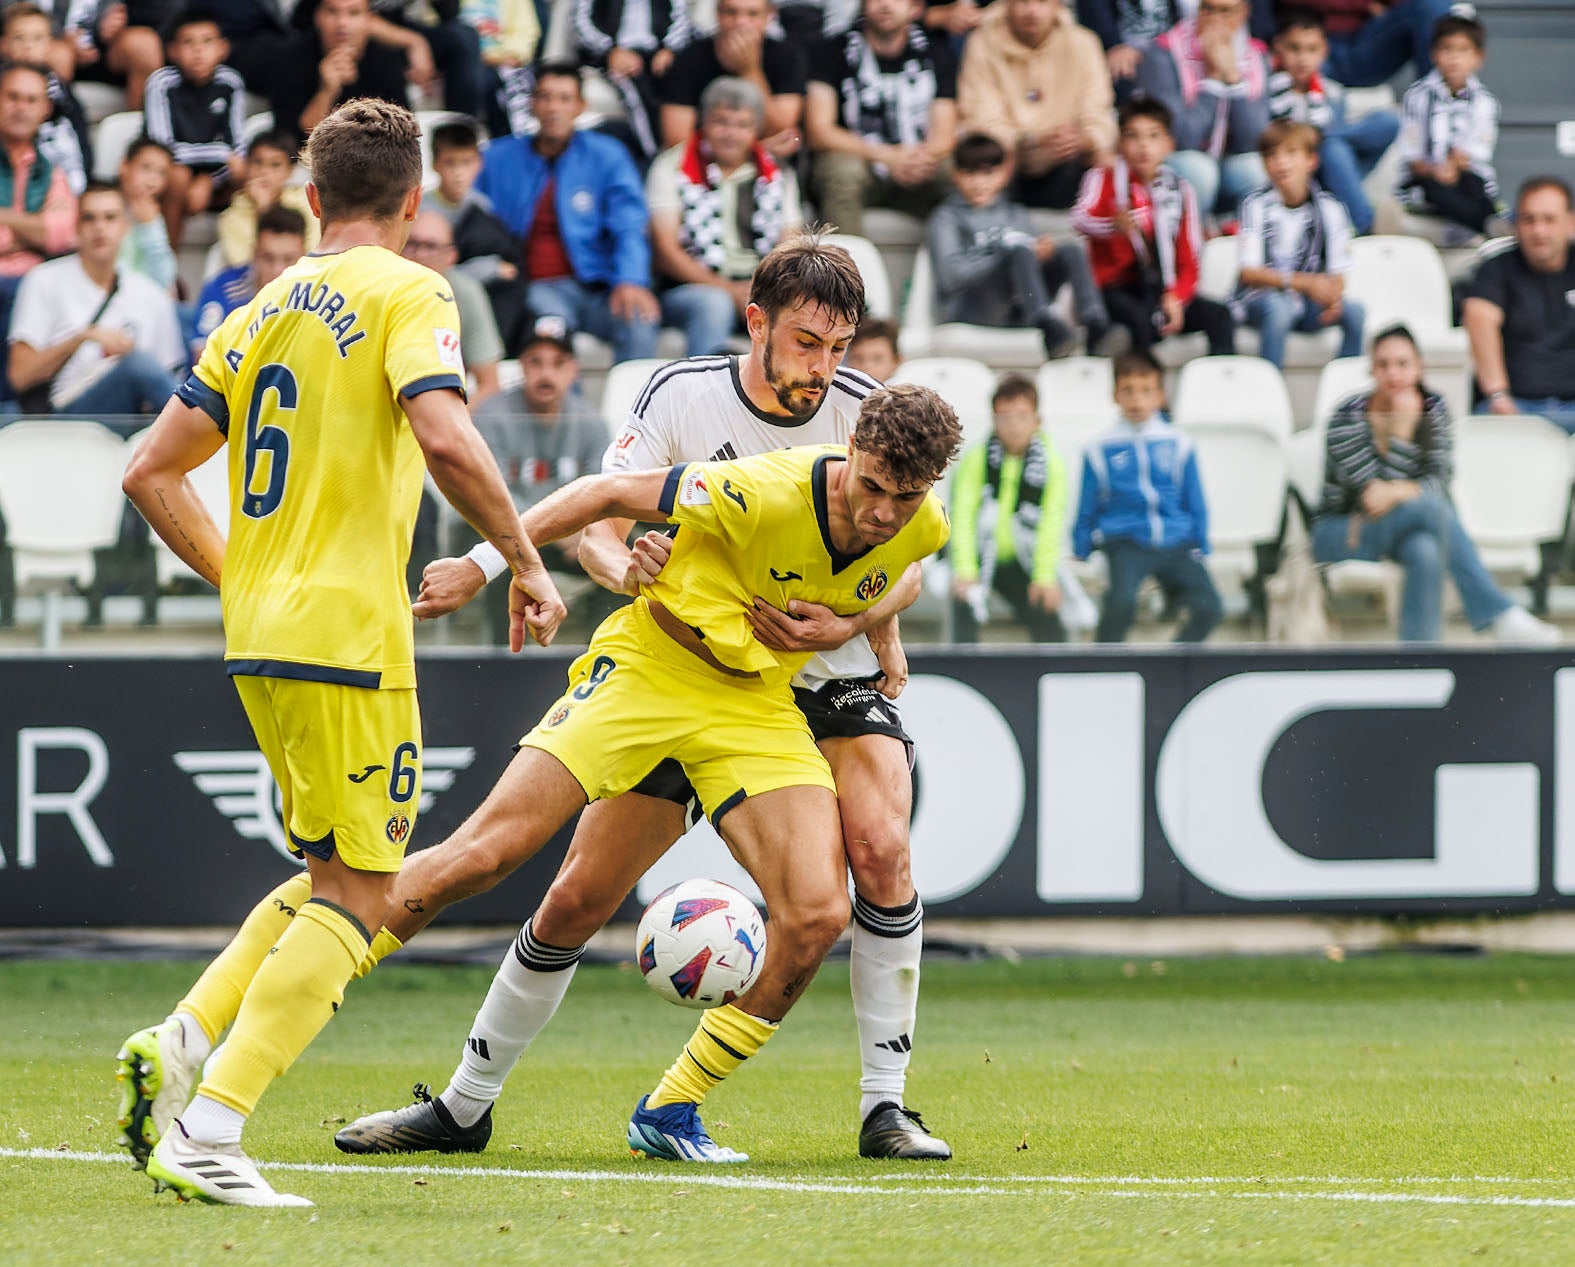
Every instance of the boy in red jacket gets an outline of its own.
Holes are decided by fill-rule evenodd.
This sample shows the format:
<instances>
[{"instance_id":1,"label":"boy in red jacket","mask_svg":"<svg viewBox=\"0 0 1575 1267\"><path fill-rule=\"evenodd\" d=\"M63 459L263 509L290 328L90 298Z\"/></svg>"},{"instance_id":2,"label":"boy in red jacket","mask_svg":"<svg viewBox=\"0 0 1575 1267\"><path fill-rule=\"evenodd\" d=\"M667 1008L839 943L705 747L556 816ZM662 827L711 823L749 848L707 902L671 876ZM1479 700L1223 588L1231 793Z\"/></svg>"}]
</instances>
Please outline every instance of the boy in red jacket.
<instances>
[{"instance_id":1,"label":"boy in red jacket","mask_svg":"<svg viewBox=\"0 0 1575 1267\"><path fill-rule=\"evenodd\" d=\"M1170 110L1157 100L1143 99L1126 103L1120 110L1119 156L1113 166L1092 168L1084 177L1072 217L1074 226L1087 237L1091 264L1111 320L1128 328L1135 348L1147 352L1157 340L1179 332L1206 334L1211 355L1226 355L1234 352L1234 320L1227 305L1196 295L1202 235L1197 198L1188 183L1163 165L1173 148Z\"/></svg>"}]
</instances>

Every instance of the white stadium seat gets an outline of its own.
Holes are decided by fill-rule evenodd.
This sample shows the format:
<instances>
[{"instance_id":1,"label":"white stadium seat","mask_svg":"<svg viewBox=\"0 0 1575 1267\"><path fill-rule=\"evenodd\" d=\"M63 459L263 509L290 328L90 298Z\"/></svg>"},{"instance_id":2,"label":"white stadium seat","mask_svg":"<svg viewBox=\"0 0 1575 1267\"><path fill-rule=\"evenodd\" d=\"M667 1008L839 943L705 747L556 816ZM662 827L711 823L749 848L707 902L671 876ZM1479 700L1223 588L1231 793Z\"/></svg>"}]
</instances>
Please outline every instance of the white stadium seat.
<instances>
[{"instance_id":1,"label":"white stadium seat","mask_svg":"<svg viewBox=\"0 0 1575 1267\"><path fill-rule=\"evenodd\" d=\"M0 515L4 518L18 592L40 582L46 595L42 639L46 651L58 649L60 633L60 594L66 582L87 585L94 575L94 551L115 545L125 502L120 487L128 453L125 442L98 422L54 420L16 422L0 428Z\"/></svg>"},{"instance_id":2,"label":"white stadium seat","mask_svg":"<svg viewBox=\"0 0 1575 1267\"><path fill-rule=\"evenodd\" d=\"M992 432L992 412L991 399L997 382L995 372L979 361L962 357L919 357L903 361L891 377L891 384L913 384L931 388L950 404L957 413L963 429L965 446L987 438Z\"/></svg>"},{"instance_id":3,"label":"white stadium seat","mask_svg":"<svg viewBox=\"0 0 1575 1267\"><path fill-rule=\"evenodd\" d=\"M1462 525L1490 571L1526 580L1540 576L1543 566L1541 545L1563 539L1569 504L1572 470L1572 441L1562 429L1537 416L1468 415L1454 422L1455 469L1452 494Z\"/></svg>"},{"instance_id":4,"label":"white stadium seat","mask_svg":"<svg viewBox=\"0 0 1575 1267\"><path fill-rule=\"evenodd\" d=\"M1182 366L1174 395L1172 415L1177 426L1189 430L1201 424L1230 425L1261 430L1283 442L1290 436L1294 424L1289 394L1280 371L1260 358L1248 356L1212 356L1195 359Z\"/></svg>"},{"instance_id":5,"label":"white stadium seat","mask_svg":"<svg viewBox=\"0 0 1575 1267\"><path fill-rule=\"evenodd\" d=\"M94 160L93 175L95 179L115 182L118 178L119 165L133 141L142 133L144 125L143 114L139 111L124 111L107 116L97 126L94 133Z\"/></svg>"},{"instance_id":6,"label":"white stadium seat","mask_svg":"<svg viewBox=\"0 0 1575 1267\"><path fill-rule=\"evenodd\" d=\"M999 368L1037 369L1045 360L1043 340L1037 329L1002 328L953 323L936 324L933 268L927 251L922 249L916 254L900 337L904 355L938 357L969 357Z\"/></svg>"},{"instance_id":7,"label":"white stadium seat","mask_svg":"<svg viewBox=\"0 0 1575 1267\"><path fill-rule=\"evenodd\" d=\"M1350 396L1369 391L1374 387L1367 357L1336 358L1325 366L1319 379L1312 423L1317 429L1326 427L1336 408Z\"/></svg>"},{"instance_id":8,"label":"white stadium seat","mask_svg":"<svg viewBox=\"0 0 1575 1267\"><path fill-rule=\"evenodd\" d=\"M1040 416L1066 461L1074 479L1080 467L1082 451L1088 440L1110 427L1118 414L1113 399L1113 362L1105 357L1069 357L1045 363L1037 375Z\"/></svg>"},{"instance_id":9,"label":"white stadium seat","mask_svg":"<svg viewBox=\"0 0 1575 1267\"><path fill-rule=\"evenodd\" d=\"M888 320L896 316L891 285L885 263L878 248L866 237L839 233L826 236L827 245L838 245L849 252L864 282L867 311L870 317Z\"/></svg>"},{"instance_id":10,"label":"white stadium seat","mask_svg":"<svg viewBox=\"0 0 1575 1267\"><path fill-rule=\"evenodd\" d=\"M601 401L601 414L614 436L622 428L636 400L646 386L654 372L670 362L659 358L628 360L611 367L605 380Z\"/></svg>"},{"instance_id":11,"label":"white stadium seat","mask_svg":"<svg viewBox=\"0 0 1575 1267\"><path fill-rule=\"evenodd\" d=\"M1287 483L1287 457L1283 441L1264 429L1228 424L1201 423L1187 432L1195 447L1200 476L1207 502L1211 551L1207 564L1217 581L1241 584L1257 573L1257 547L1277 541L1283 517Z\"/></svg>"}]
</instances>

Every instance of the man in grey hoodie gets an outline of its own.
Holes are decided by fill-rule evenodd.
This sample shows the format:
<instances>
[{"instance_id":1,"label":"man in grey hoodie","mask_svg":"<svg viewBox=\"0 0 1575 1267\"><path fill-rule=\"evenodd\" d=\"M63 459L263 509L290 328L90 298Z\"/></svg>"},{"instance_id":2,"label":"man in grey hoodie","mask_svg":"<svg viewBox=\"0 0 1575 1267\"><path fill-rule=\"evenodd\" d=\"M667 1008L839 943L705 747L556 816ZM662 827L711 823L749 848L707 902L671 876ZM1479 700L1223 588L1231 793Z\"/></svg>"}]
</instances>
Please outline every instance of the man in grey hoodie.
<instances>
[{"instance_id":1,"label":"man in grey hoodie","mask_svg":"<svg viewBox=\"0 0 1575 1267\"><path fill-rule=\"evenodd\" d=\"M1077 320L1085 328L1087 350L1104 356L1119 352L1112 327L1081 241L1060 241L1034 232L1026 209L1005 196L1014 171L1003 146L991 136L975 132L960 139L953 154L954 191L931 216L927 232L936 285L938 315L942 320L989 326L1030 324L1041 329L1047 357L1067 356L1077 347L1077 333L1052 313L1050 305L1063 285L1071 286Z\"/></svg>"}]
</instances>

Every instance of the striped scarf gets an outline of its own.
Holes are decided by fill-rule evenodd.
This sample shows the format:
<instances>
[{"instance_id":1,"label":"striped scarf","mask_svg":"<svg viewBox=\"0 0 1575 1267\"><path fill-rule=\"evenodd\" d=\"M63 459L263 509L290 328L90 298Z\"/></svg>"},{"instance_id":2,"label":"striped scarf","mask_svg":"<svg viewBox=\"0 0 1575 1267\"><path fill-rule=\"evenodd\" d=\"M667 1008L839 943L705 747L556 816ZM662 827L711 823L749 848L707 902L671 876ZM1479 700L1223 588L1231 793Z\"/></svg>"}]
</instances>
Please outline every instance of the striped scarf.
<instances>
[{"instance_id":1,"label":"striped scarf","mask_svg":"<svg viewBox=\"0 0 1575 1267\"><path fill-rule=\"evenodd\" d=\"M1198 37L1196 17L1178 23L1154 42L1170 52L1177 68L1178 80L1184 103L1190 105L1198 97L1203 83L1211 74ZM1237 69L1241 76L1241 85L1249 98L1258 98L1266 92L1266 48L1261 42L1250 37L1244 28L1237 32L1234 41ZM1222 156L1228 127L1228 98L1222 95L1218 101L1214 126L1210 138L1207 153L1216 158Z\"/></svg>"},{"instance_id":2,"label":"striped scarf","mask_svg":"<svg viewBox=\"0 0 1575 1267\"><path fill-rule=\"evenodd\" d=\"M722 175L698 132L690 137L678 170L681 216L678 236L682 250L714 271L720 271L726 262L726 249L722 221ZM748 191L740 189L736 209L738 237L763 258L782 237L784 218L784 181L781 169L757 141L751 152L757 175Z\"/></svg>"},{"instance_id":3,"label":"striped scarf","mask_svg":"<svg viewBox=\"0 0 1575 1267\"><path fill-rule=\"evenodd\" d=\"M1171 290L1176 282L1175 242L1186 215L1185 197L1181 180L1171 169L1162 166L1145 188L1151 207L1153 243L1135 228L1129 238L1140 265L1146 273L1157 268L1163 291ZM1133 205L1130 169L1124 159L1117 157L1112 165L1116 209L1129 212Z\"/></svg>"},{"instance_id":4,"label":"striped scarf","mask_svg":"<svg viewBox=\"0 0 1575 1267\"><path fill-rule=\"evenodd\" d=\"M1023 456L1023 464L1011 521L1012 539L1017 561L1028 573L1032 574L1043 500L1049 477L1049 462L1042 433L1036 433ZM1002 509L999 499L1005 450L998 436L991 435L986 452L986 480L982 490L977 533L980 559L979 580L981 593L988 594L992 587L997 561L996 531Z\"/></svg>"}]
</instances>

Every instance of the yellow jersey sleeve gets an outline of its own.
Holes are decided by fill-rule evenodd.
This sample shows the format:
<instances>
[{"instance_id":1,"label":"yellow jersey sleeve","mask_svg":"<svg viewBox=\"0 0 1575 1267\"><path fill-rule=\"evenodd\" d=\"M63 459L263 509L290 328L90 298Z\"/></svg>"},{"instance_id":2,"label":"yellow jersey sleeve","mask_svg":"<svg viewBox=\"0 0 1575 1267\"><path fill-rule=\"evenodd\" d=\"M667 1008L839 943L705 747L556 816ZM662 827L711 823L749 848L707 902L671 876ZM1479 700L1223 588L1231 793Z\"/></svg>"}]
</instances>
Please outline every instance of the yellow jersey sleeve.
<instances>
[{"instance_id":1,"label":"yellow jersey sleeve","mask_svg":"<svg viewBox=\"0 0 1575 1267\"><path fill-rule=\"evenodd\" d=\"M390 390L396 396L408 398L429 390L451 388L465 394L465 371L461 354L458 312L449 286L438 274L427 271L406 278L388 302L385 312L385 343L384 364Z\"/></svg>"},{"instance_id":2,"label":"yellow jersey sleeve","mask_svg":"<svg viewBox=\"0 0 1575 1267\"><path fill-rule=\"evenodd\" d=\"M687 463L671 468L658 505L669 521L743 547L753 537L760 519L761 498L754 476L760 466L747 469L734 462Z\"/></svg>"}]
</instances>

